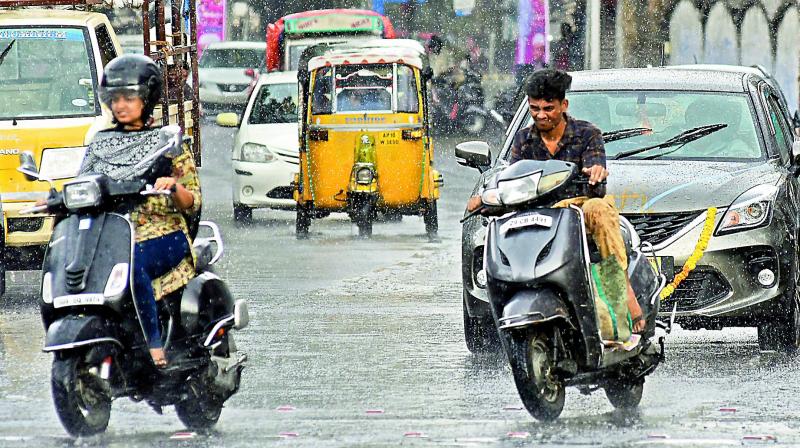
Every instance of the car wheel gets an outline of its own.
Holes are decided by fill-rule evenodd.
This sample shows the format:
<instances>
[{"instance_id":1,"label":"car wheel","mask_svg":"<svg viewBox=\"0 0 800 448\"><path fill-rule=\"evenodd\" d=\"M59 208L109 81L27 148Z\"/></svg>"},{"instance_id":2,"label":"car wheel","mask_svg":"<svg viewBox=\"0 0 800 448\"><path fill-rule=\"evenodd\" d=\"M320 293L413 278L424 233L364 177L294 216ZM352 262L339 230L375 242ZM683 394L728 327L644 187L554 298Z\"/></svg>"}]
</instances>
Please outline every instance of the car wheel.
<instances>
[{"instance_id":1,"label":"car wheel","mask_svg":"<svg viewBox=\"0 0 800 448\"><path fill-rule=\"evenodd\" d=\"M759 348L764 351L795 352L800 346L800 287L800 268L797 252L795 250L795 259L792 265L792 274L790 279L775 311L768 321L762 322L758 327L758 336Z\"/></svg>"},{"instance_id":2,"label":"car wheel","mask_svg":"<svg viewBox=\"0 0 800 448\"><path fill-rule=\"evenodd\" d=\"M246 206L241 204L233 204L233 211L234 219L236 222L248 224L252 222L252 208Z\"/></svg>"},{"instance_id":3,"label":"car wheel","mask_svg":"<svg viewBox=\"0 0 800 448\"><path fill-rule=\"evenodd\" d=\"M471 353L476 354L494 353L498 351L500 347L500 340L492 317L474 317L470 316L467 308L467 291L463 290L462 310L463 316L465 342L468 349Z\"/></svg>"}]
</instances>

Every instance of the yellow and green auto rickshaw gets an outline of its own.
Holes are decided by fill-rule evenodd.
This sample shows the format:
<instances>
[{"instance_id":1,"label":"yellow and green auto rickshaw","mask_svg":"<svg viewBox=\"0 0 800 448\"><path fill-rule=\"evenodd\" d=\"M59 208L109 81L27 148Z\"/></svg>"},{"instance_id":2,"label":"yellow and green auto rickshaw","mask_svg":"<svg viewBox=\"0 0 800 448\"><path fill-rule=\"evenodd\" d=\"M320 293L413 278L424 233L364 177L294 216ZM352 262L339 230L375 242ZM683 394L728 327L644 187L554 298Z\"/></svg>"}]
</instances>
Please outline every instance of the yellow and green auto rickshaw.
<instances>
[{"instance_id":1,"label":"yellow and green auto rickshaw","mask_svg":"<svg viewBox=\"0 0 800 448\"><path fill-rule=\"evenodd\" d=\"M331 212L346 212L358 227L360 236L369 237L372 233L372 225L377 213L422 216L428 237L434 238L438 230L437 203L442 177L433 167L433 142L430 134L425 84L430 74L423 47L414 40L377 40L366 43L317 45L306 50L301 57L298 86L300 102L300 170L296 178L294 196L297 202L296 234L298 238L307 238L312 218L325 216Z\"/></svg>"}]
</instances>

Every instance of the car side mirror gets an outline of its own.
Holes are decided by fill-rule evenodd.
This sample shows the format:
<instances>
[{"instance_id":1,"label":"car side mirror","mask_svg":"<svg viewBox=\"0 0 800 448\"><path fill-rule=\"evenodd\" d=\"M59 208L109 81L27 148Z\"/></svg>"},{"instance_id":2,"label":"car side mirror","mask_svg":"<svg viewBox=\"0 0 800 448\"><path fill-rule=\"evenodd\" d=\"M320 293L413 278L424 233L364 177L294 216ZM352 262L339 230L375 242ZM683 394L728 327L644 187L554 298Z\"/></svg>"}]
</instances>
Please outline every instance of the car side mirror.
<instances>
[{"instance_id":1,"label":"car side mirror","mask_svg":"<svg viewBox=\"0 0 800 448\"><path fill-rule=\"evenodd\" d=\"M239 124L239 116L235 113L228 112L226 113L221 113L217 115L216 120L216 124L223 127L237 127Z\"/></svg>"},{"instance_id":2,"label":"car side mirror","mask_svg":"<svg viewBox=\"0 0 800 448\"><path fill-rule=\"evenodd\" d=\"M23 151L19 157L20 161L20 165L16 170L23 173L25 177L28 181L32 181L39 180L39 175L33 155L31 151Z\"/></svg>"},{"instance_id":3,"label":"car side mirror","mask_svg":"<svg viewBox=\"0 0 800 448\"><path fill-rule=\"evenodd\" d=\"M477 169L482 172L490 166L491 162L491 154L488 143L481 141L471 141L469 142L464 142L457 145L455 151L456 161L461 165Z\"/></svg>"}]
</instances>

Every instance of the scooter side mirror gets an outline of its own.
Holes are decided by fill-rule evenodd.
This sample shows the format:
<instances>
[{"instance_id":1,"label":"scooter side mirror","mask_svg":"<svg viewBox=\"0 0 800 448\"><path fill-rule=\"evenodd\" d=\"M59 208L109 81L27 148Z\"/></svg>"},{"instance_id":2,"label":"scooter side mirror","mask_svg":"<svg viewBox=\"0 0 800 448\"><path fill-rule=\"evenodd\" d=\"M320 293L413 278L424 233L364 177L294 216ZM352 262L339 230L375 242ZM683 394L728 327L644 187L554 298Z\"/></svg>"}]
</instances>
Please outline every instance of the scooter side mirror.
<instances>
[{"instance_id":1,"label":"scooter side mirror","mask_svg":"<svg viewBox=\"0 0 800 448\"><path fill-rule=\"evenodd\" d=\"M481 141L471 141L457 144L455 150L456 161L461 165L477 169L482 172L491 165L491 154L488 143Z\"/></svg>"},{"instance_id":2,"label":"scooter side mirror","mask_svg":"<svg viewBox=\"0 0 800 448\"><path fill-rule=\"evenodd\" d=\"M792 160L795 165L800 165L800 137L795 137L792 147Z\"/></svg>"},{"instance_id":3,"label":"scooter side mirror","mask_svg":"<svg viewBox=\"0 0 800 448\"><path fill-rule=\"evenodd\" d=\"M176 125L168 125L159 129L159 144L162 146L170 144L170 147L166 150L164 154L166 157L171 159L176 157L181 154L182 150L181 146L182 142L182 134L180 126Z\"/></svg>"},{"instance_id":4,"label":"scooter side mirror","mask_svg":"<svg viewBox=\"0 0 800 448\"><path fill-rule=\"evenodd\" d=\"M19 157L20 161L20 165L17 170L25 175L25 177L28 181L32 181L39 180L39 175L34 158L32 152L28 151L23 151Z\"/></svg>"}]
</instances>

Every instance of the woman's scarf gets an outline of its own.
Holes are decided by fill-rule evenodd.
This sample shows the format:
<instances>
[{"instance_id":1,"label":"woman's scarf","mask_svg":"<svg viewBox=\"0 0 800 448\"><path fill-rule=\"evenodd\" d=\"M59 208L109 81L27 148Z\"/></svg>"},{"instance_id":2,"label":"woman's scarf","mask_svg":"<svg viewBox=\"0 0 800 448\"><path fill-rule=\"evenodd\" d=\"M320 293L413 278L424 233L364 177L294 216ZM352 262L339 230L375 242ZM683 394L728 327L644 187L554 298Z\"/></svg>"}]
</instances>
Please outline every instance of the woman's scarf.
<instances>
[{"instance_id":1,"label":"woman's scarf","mask_svg":"<svg viewBox=\"0 0 800 448\"><path fill-rule=\"evenodd\" d=\"M115 129L98 133L88 147L86 156L80 171L80 175L89 173L104 174L115 180L133 180L141 177L151 167L149 163L137 168L136 165L159 149L160 143L158 129L148 129L141 131L123 131Z\"/></svg>"}]
</instances>

